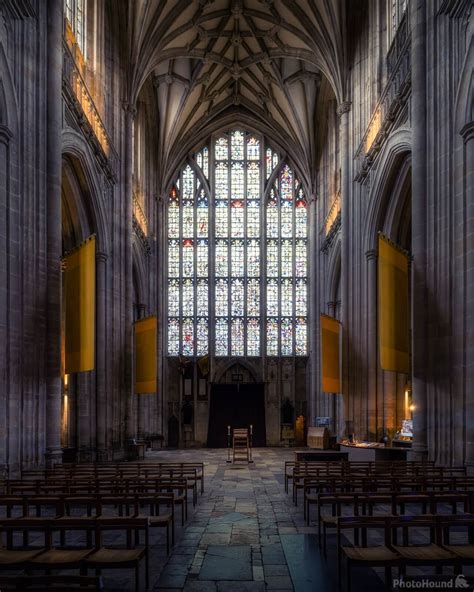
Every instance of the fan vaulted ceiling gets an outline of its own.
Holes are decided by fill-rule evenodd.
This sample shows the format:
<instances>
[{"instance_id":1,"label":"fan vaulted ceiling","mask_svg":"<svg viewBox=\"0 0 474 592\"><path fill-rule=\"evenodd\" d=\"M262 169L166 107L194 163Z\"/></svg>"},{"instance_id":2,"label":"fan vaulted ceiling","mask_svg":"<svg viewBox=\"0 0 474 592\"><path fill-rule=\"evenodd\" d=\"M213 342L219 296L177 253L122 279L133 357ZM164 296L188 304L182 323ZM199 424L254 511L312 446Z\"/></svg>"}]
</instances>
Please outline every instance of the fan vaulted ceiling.
<instances>
[{"instance_id":1,"label":"fan vaulted ceiling","mask_svg":"<svg viewBox=\"0 0 474 592\"><path fill-rule=\"evenodd\" d=\"M132 24L131 53L131 96L136 97L144 82L151 76L156 92L159 116L159 157L164 169L171 174L189 150L217 127L238 121L266 133L297 162L307 186L312 185L309 173L314 156L315 108L322 76L327 78L338 101L343 95L343 73L342 3L336 0L182 0L175 1L139 0L131 4L129 20Z\"/></svg>"}]
</instances>

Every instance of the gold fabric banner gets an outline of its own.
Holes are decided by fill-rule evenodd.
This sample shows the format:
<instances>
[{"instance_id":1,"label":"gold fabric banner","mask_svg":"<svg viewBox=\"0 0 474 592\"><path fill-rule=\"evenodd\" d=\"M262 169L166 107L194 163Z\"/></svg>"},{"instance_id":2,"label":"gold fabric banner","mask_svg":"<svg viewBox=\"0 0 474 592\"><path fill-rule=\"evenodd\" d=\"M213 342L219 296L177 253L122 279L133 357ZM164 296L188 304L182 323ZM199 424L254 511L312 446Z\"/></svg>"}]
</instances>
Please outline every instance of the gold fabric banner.
<instances>
[{"instance_id":1,"label":"gold fabric banner","mask_svg":"<svg viewBox=\"0 0 474 592\"><path fill-rule=\"evenodd\" d=\"M65 321L65 374L94 370L95 357L95 279L96 275L95 266L95 237L93 236L80 247L64 258L65 270L63 275L64 289Z\"/></svg>"},{"instance_id":2,"label":"gold fabric banner","mask_svg":"<svg viewBox=\"0 0 474 592\"><path fill-rule=\"evenodd\" d=\"M135 323L135 394L155 393L157 389L157 382L156 378L157 372L157 351L156 347L157 335L157 320L156 315L145 319L140 320Z\"/></svg>"},{"instance_id":3,"label":"gold fabric banner","mask_svg":"<svg viewBox=\"0 0 474 592\"><path fill-rule=\"evenodd\" d=\"M326 315L320 314L321 338L321 365L322 369L321 376L321 387L323 392L334 393L341 393L340 368L340 323L335 319Z\"/></svg>"},{"instance_id":4,"label":"gold fabric banner","mask_svg":"<svg viewBox=\"0 0 474 592\"><path fill-rule=\"evenodd\" d=\"M408 374L410 370L409 365L409 315L408 260L407 254L398 248L385 237L379 233L378 274L378 306L380 363L382 369Z\"/></svg>"}]
</instances>

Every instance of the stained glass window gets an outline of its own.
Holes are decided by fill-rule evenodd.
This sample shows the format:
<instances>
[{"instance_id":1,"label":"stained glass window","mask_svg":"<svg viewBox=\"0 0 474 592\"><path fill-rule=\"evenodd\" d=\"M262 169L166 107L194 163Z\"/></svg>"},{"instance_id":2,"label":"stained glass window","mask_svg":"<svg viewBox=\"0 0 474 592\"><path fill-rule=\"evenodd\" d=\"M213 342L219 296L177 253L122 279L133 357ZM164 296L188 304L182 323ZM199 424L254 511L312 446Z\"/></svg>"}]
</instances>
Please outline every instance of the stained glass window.
<instances>
[{"instance_id":1,"label":"stained glass window","mask_svg":"<svg viewBox=\"0 0 474 592\"><path fill-rule=\"evenodd\" d=\"M265 148L261 137L238 129L218 137L198 151L184 167L169 193L167 222L168 236L168 355L202 356L208 354L219 356L282 356L307 355L307 201L301 184L289 163L281 161L279 153L270 147Z\"/></svg>"},{"instance_id":2,"label":"stained glass window","mask_svg":"<svg viewBox=\"0 0 474 592\"><path fill-rule=\"evenodd\" d=\"M85 0L64 0L64 9L65 15L73 32L80 50L85 58L85 45L86 29Z\"/></svg>"}]
</instances>

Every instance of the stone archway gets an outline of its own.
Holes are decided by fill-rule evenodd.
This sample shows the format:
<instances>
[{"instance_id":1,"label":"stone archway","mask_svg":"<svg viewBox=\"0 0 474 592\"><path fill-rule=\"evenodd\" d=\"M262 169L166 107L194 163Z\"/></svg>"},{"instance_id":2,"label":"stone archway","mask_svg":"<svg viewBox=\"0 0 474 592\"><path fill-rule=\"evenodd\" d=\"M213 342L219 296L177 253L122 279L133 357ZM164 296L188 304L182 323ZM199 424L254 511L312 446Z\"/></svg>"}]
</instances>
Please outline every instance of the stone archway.
<instances>
[{"instance_id":1,"label":"stone archway","mask_svg":"<svg viewBox=\"0 0 474 592\"><path fill-rule=\"evenodd\" d=\"M228 426L232 428L248 428L252 425L253 437L253 444L258 447L266 445L265 410L265 383L257 381L254 373L246 364L239 362L229 363L220 375L218 381L211 384L211 390L208 435L207 445L212 448L217 447L225 447L227 443Z\"/></svg>"}]
</instances>

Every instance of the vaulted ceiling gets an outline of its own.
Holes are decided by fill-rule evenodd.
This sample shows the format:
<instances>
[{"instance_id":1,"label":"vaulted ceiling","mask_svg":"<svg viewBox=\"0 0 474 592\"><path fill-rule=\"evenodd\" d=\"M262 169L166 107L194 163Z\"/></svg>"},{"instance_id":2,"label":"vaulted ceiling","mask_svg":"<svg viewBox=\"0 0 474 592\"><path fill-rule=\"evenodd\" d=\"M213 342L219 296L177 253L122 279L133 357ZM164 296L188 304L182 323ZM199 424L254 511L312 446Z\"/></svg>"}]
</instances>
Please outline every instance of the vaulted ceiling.
<instances>
[{"instance_id":1,"label":"vaulted ceiling","mask_svg":"<svg viewBox=\"0 0 474 592\"><path fill-rule=\"evenodd\" d=\"M130 95L134 101L146 80L152 79L158 103L159 158L163 169L172 174L187 152L216 128L238 121L269 135L280 148L290 154L308 185L312 184L309 171L313 168L316 104L322 79L326 78L338 100L342 99L344 91L344 50L342 0L138 0L130 5L129 22L131 26L130 63Z\"/></svg>"}]
</instances>

